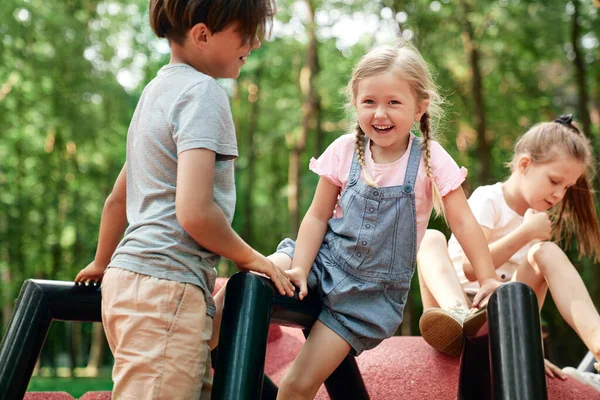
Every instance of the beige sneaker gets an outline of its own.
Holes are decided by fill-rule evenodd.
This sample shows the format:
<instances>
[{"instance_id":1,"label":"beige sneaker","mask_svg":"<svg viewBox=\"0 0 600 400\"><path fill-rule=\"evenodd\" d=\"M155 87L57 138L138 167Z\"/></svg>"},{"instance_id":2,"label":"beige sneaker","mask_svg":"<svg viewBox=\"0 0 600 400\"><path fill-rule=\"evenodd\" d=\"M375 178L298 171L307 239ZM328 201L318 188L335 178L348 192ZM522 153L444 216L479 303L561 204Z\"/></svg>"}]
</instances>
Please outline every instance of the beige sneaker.
<instances>
[{"instance_id":1,"label":"beige sneaker","mask_svg":"<svg viewBox=\"0 0 600 400\"><path fill-rule=\"evenodd\" d=\"M465 337L471 337L476 336L479 331L482 327L487 321L487 311L486 306L482 308L472 308L466 316L463 323L463 333Z\"/></svg>"},{"instance_id":2,"label":"beige sneaker","mask_svg":"<svg viewBox=\"0 0 600 400\"><path fill-rule=\"evenodd\" d=\"M464 336L472 336L477 333L486 320L486 309L474 309L468 310L461 301L457 301L456 305L447 309L433 308L426 311L420 318L419 326L421 334L426 342L435 349L444 353L455 357L459 357L463 346Z\"/></svg>"}]
</instances>

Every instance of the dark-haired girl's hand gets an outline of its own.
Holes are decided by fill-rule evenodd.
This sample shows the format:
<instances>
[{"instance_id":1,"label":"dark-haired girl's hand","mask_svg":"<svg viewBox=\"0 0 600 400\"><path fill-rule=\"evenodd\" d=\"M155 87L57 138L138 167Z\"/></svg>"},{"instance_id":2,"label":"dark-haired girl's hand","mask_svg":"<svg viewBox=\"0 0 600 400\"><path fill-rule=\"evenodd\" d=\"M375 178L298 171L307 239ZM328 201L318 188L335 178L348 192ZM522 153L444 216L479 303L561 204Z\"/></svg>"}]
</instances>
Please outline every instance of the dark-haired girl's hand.
<instances>
[{"instance_id":1,"label":"dark-haired girl's hand","mask_svg":"<svg viewBox=\"0 0 600 400\"><path fill-rule=\"evenodd\" d=\"M503 283L495 279L488 279L481 283L480 288L473 300L472 306L475 308L481 308L487 306L490 297L495 290L496 289L503 284Z\"/></svg>"},{"instance_id":2,"label":"dark-haired girl's hand","mask_svg":"<svg viewBox=\"0 0 600 400\"><path fill-rule=\"evenodd\" d=\"M552 378L557 377L563 380L567 379L567 374L565 373L558 367L545 358L544 360L545 372L548 376Z\"/></svg>"},{"instance_id":3,"label":"dark-haired girl's hand","mask_svg":"<svg viewBox=\"0 0 600 400\"><path fill-rule=\"evenodd\" d=\"M552 224L550 218L546 212L539 212L532 209L528 209L524 215L524 219L522 223L527 230L529 234L530 240L539 240L546 241L552 239Z\"/></svg>"}]
</instances>

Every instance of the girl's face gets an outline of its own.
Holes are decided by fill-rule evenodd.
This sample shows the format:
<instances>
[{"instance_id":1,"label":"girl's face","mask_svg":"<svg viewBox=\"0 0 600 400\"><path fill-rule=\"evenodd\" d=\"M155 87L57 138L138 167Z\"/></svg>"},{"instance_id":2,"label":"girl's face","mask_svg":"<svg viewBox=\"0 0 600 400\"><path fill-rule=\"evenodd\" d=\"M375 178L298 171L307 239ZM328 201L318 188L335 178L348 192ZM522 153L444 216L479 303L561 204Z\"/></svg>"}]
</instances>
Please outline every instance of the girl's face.
<instances>
[{"instance_id":1,"label":"girl's face","mask_svg":"<svg viewBox=\"0 0 600 400\"><path fill-rule=\"evenodd\" d=\"M373 144L384 150L397 150L402 153L406 150L410 130L414 122L419 120L427 109L428 101L423 101L418 104L408 81L400 78L393 72L389 71L382 74L363 79L358 84L356 96L356 106L359 125L365 134L372 140Z\"/></svg>"},{"instance_id":2,"label":"girl's face","mask_svg":"<svg viewBox=\"0 0 600 400\"><path fill-rule=\"evenodd\" d=\"M562 200L568 188L574 185L584 172L585 168L583 163L567 155L560 155L550 162L539 164L534 163L528 155L524 155L519 160L517 164L518 172L521 176L519 187L522 195L529 207L539 211L546 211L554 205Z\"/></svg>"}]
</instances>

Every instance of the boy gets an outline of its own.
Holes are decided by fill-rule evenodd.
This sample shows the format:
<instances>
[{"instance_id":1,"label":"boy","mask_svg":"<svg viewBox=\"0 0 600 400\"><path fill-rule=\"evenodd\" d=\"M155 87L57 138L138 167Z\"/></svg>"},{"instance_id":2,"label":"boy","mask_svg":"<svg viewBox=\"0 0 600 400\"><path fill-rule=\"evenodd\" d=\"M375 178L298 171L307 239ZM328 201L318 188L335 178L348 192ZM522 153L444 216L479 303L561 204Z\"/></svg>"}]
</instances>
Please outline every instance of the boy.
<instances>
[{"instance_id":1,"label":"boy","mask_svg":"<svg viewBox=\"0 0 600 400\"><path fill-rule=\"evenodd\" d=\"M102 319L107 338L115 359L113 371L113 399L199 399L204 375L210 373L208 341L211 337L215 304L211 295L216 277L215 266L221 256L231 259L240 269L260 272L269 276L282 294L293 295L293 286L281 271L237 236L230 226L235 206L234 159L238 156L236 139L228 98L224 90L216 83L215 78L237 78L247 56L260 45L257 35L273 17L274 6L271 0L150 0L150 22L156 36L168 38L171 48L171 60L145 88L134 113L128 133L126 162L103 209L95 260L77 275L76 282L102 281Z\"/></svg>"}]
</instances>

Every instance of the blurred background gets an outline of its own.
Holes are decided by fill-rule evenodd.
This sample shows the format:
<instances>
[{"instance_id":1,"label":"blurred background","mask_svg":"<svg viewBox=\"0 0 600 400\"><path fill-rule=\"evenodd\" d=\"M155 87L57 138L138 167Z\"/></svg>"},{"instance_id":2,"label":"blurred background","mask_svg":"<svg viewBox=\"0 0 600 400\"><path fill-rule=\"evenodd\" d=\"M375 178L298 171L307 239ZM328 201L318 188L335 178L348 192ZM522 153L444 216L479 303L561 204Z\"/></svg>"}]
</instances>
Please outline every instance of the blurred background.
<instances>
[{"instance_id":1,"label":"blurred background","mask_svg":"<svg viewBox=\"0 0 600 400\"><path fill-rule=\"evenodd\" d=\"M308 170L308 160L321 154L328 144L346 131L343 89L354 64L369 47L402 36L413 41L432 67L446 101L444 118L438 129L441 142L459 164L470 169L464 188L469 195L476 186L501 180L509 175L504 163L510 159L515 139L536 122L551 120L561 113L573 113L586 135L591 136L597 153L600 143L600 1L462 0L278 0L278 14L269 40L252 53L238 80L220 81L230 95L241 155L236 163L238 199L234 228L251 244L268 255L283 237L296 235L299 223L311 200L318 177ZM5 331L22 282L28 278L72 280L78 271L93 259L102 206L124 161L128 124L143 87L168 60L168 42L154 38L148 23L148 0L2 0L0 7L0 333ZM111 356L100 324L54 322L49 333L30 390L60 390L81 385L83 391L110 388ZM560 366L576 366L586 353L585 347L560 316L549 296L541 315L547 332L547 357ZM416 280L398 335L418 335L418 321L422 308ZM589 259L578 259L570 252L596 304L600 304L600 271ZM218 267L220 276L230 276L236 269L225 259ZM449 232L441 220L431 220L431 226Z\"/></svg>"}]
</instances>

